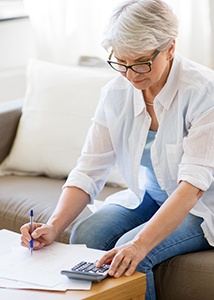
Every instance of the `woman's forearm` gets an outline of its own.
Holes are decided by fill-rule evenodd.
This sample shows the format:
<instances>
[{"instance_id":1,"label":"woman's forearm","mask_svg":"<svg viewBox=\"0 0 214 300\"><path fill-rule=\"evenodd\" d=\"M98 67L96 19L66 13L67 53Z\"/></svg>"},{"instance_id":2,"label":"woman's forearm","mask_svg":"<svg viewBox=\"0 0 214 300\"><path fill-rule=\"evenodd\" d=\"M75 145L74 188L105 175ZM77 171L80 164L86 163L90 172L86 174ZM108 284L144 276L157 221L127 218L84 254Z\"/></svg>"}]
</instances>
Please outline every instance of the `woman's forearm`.
<instances>
[{"instance_id":1,"label":"woman's forearm","mask_svg":"<svg viewBox=\"0 0 214 300\"><path fill-rule=\"evenodd\" d=\"M193 186L187 182L181 182L177 189L173 193L150 220L136 237L134 240L135 243L143 245L143 247L147 253L150 251L176 229L189 212L199 199L202 196L203 192L197 188Z\"/></svg>"},{"instance_id":2,"label":"woman's forearm","mask_svg":"<svg viewBox=\"0 0 214 300\"><path fill-rule=\"evenodd\" d=\"M66 187L62 192L58 203L53 213L46 224L53 226L55 231L57 235L67 228L71 222L75 219L86 206L89 202L90 200L90 196L82 190L76 187Z\"/></svg>"}]
</instances>

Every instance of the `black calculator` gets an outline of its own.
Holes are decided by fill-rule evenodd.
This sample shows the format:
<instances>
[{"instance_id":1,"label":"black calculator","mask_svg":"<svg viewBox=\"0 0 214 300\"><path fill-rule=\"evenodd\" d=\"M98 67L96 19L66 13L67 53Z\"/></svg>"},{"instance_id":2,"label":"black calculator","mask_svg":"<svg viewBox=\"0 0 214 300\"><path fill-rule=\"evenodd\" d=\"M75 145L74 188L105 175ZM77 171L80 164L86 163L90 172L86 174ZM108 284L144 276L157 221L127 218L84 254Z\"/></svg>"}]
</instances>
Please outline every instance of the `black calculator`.
<instances>
[{"instance_id":1,"label":"black calculator","mask_svg":"<svg viewBox=\"0 0 214 300\"><path fill-rule=\"evenodd\" d=\"M89 280L89 281L98 282L102 281L102 280L108 276L108 272L110 265L103 264L100 268L97 268L96 266L96 262L91 262L81 261L81 262L77 264L69 270L63 270L62 269L61 274L65 275L70 279Z\"/></svg>"}]
</instances>

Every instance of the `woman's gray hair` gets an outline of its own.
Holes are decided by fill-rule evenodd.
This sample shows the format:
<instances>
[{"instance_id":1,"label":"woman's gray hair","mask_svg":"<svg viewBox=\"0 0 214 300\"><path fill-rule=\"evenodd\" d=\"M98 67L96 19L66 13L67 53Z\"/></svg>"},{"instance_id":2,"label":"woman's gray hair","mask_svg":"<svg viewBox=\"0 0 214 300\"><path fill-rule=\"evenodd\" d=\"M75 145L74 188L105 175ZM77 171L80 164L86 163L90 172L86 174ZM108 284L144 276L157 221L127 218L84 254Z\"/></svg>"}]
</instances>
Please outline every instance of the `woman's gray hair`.
<instances>
[{"instance_id":1,"label":"woman's gray hair","mask_svg":"<svg viewBox=\"0 0 214 300\"><path fill-rule=\"evenodd\" d=\"M178 21L171 9L166 3L160 0L128 0L119 3L113 11L104 35L102 45L107 51L112 48L122 55L133 54L139 54L145 51L153 50L155 49L161 51L167 49L178 34Z\"/></svg>"}]
</instances>

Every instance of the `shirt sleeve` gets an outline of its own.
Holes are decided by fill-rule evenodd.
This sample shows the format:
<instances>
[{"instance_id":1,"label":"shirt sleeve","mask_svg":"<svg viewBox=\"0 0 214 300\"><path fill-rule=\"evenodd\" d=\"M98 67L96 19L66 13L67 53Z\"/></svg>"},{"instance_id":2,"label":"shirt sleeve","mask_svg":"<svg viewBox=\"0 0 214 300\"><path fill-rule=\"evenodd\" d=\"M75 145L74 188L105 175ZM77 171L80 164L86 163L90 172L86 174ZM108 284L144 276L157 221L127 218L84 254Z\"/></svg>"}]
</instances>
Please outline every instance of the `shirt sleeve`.
<instances>
[{"instance_id":1,"label":"shirt sleeve","mask_svg":"<svg viewBox=\"0 0 214 300\"><path fill-rule=\"evenodd\" d=\"M179 168L179 172L178 181L185 180L204 191L206 191L214 181L214 107L212 106L205 111L200 115L197 116L190 127L188 135L184 138L183 145L184 154Z\"/></svg>"},{"instance_id":2,"label":"shirt sleeve","mask_svg":"<svg viewBox=\"0 0 214 300\"><path fill-rule=\"evenodd\" d=\"M70 173L64 187L69 186L75 186L83 190L90 195L92 201L99 193L102 189L105 183L111 168L115 163L115 153L114 153L109 133L108 128L99 124L94 122L90 128L84 145L82 151L80 158L78 160L77 165Z\"/></svg>"}]
</instances>

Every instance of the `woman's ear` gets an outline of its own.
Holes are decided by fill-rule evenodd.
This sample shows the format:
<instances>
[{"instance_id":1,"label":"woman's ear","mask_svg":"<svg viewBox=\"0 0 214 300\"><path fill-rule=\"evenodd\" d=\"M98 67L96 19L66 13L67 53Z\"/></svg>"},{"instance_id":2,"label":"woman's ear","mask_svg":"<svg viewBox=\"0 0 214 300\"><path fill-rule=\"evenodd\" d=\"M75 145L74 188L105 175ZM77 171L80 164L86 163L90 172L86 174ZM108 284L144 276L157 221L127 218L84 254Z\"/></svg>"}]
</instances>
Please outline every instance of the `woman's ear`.
<instances>
[{"instance_id":1,"label":"woman's ear","mask_svg":"<svg viewBox=\"0 0 214 300\"><path fill-rule=\"evenodd\" d=\"M167 56L168 60L172 60L174 58L175 46L176 42L177 41L173 40L170 46L167 51Z\"/></svg>"}]
</instances>

